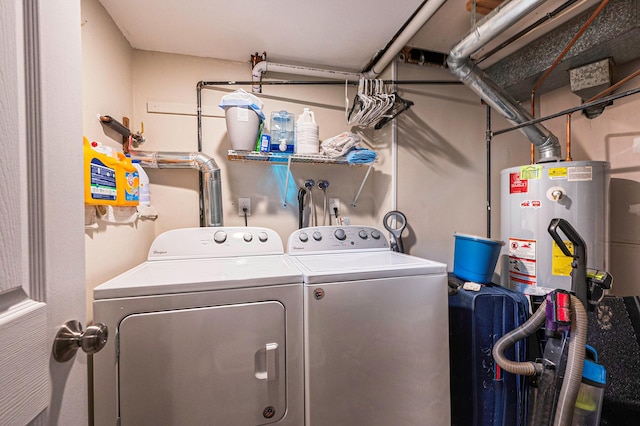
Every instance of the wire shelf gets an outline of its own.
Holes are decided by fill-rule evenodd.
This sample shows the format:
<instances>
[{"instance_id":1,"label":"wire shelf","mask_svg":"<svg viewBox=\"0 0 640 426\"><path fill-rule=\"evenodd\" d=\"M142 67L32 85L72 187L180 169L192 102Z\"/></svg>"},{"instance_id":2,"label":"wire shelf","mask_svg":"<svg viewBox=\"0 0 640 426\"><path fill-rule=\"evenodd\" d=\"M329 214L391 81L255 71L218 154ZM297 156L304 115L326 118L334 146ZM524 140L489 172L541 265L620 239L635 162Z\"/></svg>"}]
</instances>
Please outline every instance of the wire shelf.
<instances>
[{"instance_id":1,"label":"wire shelf","mask_svg":"<svg viewBox=\"0 0 640 426\"><path fill-rule=\"evenodd\" d=\"M253 151L242 151L228 150L228 160L240 160L261 161L279 163L285 164L290 162L297 163L335 164L350 165L363 165L350 163L345 158L333 158L320 154L297 154L265 153Z\"/></svg>"}]
</instances>

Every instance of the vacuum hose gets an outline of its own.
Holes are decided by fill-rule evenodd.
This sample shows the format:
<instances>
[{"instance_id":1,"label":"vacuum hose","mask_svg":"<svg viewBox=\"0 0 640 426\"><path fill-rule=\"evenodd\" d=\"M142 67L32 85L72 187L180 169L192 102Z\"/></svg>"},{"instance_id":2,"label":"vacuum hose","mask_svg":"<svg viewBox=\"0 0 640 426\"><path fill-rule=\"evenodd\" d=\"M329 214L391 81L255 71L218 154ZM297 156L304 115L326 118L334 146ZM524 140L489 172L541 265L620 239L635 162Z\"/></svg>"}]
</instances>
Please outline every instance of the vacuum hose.
<instances>
[{"instance_id":1,"label":"vacuum hose","mask_svg":"<svg viewBox=\"0 0 640 426\"><path fill-rule=\"evenodd\" d=\"M546 315L546 299L531 317L530 319L520 326L504 335L494 344L492 352L495 361L502 369L511 373L527 376L541 375L543 368L541 364L529 361L525 362L518 362L509 360L503 353L518 341L523 339L533 334L545 323Z\"/></svg>"},{"instance_id":2,"label":"vacuum hose","mask_svg":"<svg viewBox=\"0 0 640 426\"><path fill-rule=\"evenodd\" d=\"M587 333L587 318L584 306L576 296L571 295L571 338L569 342L567 365L563 382L558 399L557 407L554 420L554 426L567 426L571 425L573 414L582 377ZM492 352L495 361L502 369L514 374L529 376L542 374L543 367L540 363L528 362L517 362L507 359L504 355L504 351L520 340L533 334L544 324L546 316L546 299L526 323L506 334L495 343Z\"/></svg>"},{"instance_id":3,"label":"vacuum hose","mask_svg":"<svg viewBox=\"0 0 640 426\"><path fill-rule=\"evenodd\" d=\"M568 354L567 366L563 383L558 400L558 404L554 421L554 425L562 426L571 425L575 406L582 377L584 362L587 333L587 315L583 304L578 297L572 295L571 298L571 337Z\"/></svg>"}]
</instances>

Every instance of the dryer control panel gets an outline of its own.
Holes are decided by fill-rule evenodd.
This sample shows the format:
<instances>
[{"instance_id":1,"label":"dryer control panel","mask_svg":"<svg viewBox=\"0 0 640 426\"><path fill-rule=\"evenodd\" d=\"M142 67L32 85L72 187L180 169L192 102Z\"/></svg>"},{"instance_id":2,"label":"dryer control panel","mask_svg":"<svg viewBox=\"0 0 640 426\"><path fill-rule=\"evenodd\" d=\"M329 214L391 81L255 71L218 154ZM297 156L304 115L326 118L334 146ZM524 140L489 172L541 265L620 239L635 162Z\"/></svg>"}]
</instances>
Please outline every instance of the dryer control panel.
<instances>
[{"instance_id":1,"label":"dryer control panel","mask_svg":"<svg viewBox=\"0 0 640 426\"><path fill-rule=\"evenodd\" d=\"M300 229L292 233L289 237L287 247L287 251L289 255L345 251L373 251L390 250L389 243L381 231L375 227L363 226L320 226L318 227L309 227Z\"/></svg>"},{"instance_id":2,"label":"dryer control panel","mask_svg":"<svg viewBox=\"0 0 640 426\"><path fill-rule=\"evenodd\" d=\"M259 227L201 227L197 228L186 228L171 230L163 233L156 237L150 248L148 260L187 259L215 257L226 257L260 255L284 254L284 248L280 236L271 229Z\"/></svg>"}]
</instances>

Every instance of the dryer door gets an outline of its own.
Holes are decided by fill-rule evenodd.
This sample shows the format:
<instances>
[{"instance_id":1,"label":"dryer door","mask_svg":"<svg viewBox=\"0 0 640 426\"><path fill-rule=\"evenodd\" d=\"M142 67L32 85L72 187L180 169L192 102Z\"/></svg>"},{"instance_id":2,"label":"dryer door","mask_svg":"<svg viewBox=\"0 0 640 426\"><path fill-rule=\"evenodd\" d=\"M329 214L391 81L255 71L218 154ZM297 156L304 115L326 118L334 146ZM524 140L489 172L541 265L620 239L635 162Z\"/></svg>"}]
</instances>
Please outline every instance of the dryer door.
<instances>
[{"instance_id":1,"label":"dryer door","mask_svg":"<svg viewBox=\"0 0 640 426\"><path fill-rule=\"evenodd\" d=\"M263 302L136 314L125 317L118 330L119 340L119 408L122 425L164 424L185 425L236 425L263 424L278 421L286 412L285 341L285 307L277 301Z\"/></svg>"}]
</instances>

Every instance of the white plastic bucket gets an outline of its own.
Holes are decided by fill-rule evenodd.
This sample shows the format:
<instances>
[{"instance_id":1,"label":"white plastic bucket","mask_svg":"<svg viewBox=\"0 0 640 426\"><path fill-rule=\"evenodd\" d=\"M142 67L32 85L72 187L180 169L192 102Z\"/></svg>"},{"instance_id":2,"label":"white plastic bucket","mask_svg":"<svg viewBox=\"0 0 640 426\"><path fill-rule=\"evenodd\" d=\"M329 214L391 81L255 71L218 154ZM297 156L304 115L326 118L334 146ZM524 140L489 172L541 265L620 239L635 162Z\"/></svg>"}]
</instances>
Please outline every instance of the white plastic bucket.
<instances>
[{"instance_id":1,"label":"white plastic bucket","mask_svg":"<svg viewBox=\"0 0 640 426\"><path fill-rule=\"evenodd\" d=\"M259 133L260 118L254 110L247 106L232 106L225 108L225 119L230 142L232 149L238 151L254 151Z\"/></svg>"}]
</instances>

